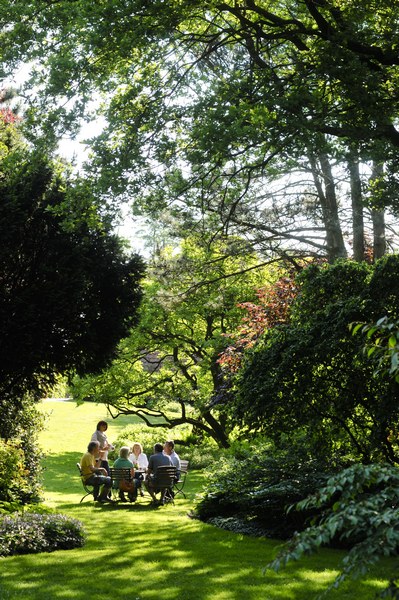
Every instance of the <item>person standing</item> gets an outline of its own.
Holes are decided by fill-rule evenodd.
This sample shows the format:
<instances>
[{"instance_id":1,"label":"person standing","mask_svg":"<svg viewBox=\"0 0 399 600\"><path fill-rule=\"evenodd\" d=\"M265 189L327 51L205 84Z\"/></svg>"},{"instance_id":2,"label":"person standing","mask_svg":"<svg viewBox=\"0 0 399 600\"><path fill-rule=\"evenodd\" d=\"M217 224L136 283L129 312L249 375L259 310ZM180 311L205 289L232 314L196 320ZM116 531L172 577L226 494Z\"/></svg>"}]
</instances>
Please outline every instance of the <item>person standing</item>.
<instances>
[{"instance_id":1,"label":"person standing","mask_svg":"<svg viewBox=\"0 0 399 600\"><path fill-rule=\"evenodd\" d=\"M96 466L96 460L99 456L100 452L100 443L97 441L91 441L88 445L87 452L82 457L80 463L82 475L82 478L85 484L92 486L94 489L93 494L94 500L97 500L102 503L107 502L113 503L113 500L107 497L111 489L111 478L108 476L105 468Z\"/></svg>"},{"instance_id":2,"label":"person standing","mask_svg":"<svg viewBox=\"0 0 399 600\"><path fill-rule=\"evenodd\" d=\"M100 466L105 469L108 475L110 474L108 458L108 451L114 449L114 446L108 442L106 433L108 426L107 422L102 420L98 422L96 430L91 437L91 441L98 441L100 445Z\"/></svg>"}]
</instances>

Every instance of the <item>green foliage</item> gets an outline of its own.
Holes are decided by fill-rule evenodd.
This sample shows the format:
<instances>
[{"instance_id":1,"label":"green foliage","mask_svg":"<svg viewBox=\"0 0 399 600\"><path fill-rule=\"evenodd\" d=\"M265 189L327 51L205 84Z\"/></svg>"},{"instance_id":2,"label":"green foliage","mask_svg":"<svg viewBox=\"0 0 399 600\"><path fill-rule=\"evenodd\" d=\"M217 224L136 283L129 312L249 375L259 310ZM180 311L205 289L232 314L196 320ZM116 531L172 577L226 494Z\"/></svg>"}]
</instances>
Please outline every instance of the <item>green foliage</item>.
<instances>
[{"instance_id":1,"label":"green foliage","mask_svg":"<svg viewBox=\"0 0 399 600\"><path fill-rule=\"evenodd\" d=\"M7 556L43 552L51 552L56 550L77 548L83 546L86 540L86 535L82 523L65 515L57 514L18 513L13 515L0 517L0 556Z\"/></svg>"},{"instance_id":2,"label":"green foliage","mask_svg":"<svg viewBox=\"0 0 399 600\"><path fill-rule=\"evenodd\" d=\"M237 398L234 405L240 422L255 431L262 431L277 441L281 432L304 432L315 456L322 450L324 456L354 457L364 462L384 460L395 462L399 460L397 443L390 438L390 432L396 429L399 421L398 403L391 400L399 395L399 384L386 378L375 378L371 364L364 360L362 340L349 334L349 324L356 321L368 320L384 311L396 316L399 290L399 257L395 255L380 260L374 266L342 261L334 265L314 266L304 269L298 280L299 294L292 306L290 324L272 328L260 339L253 352L248 353L242 374L237 383Z\"/></svg>"},{"instance_id":3,"label":"green foliage","mask_svg":"<svg viewBox=\"0 0 399 600\"><path fill-rule=\"evenodd\" d=\"M5 442L0 439L0 499L4 501L15 501L22 495L27 495L29 491L27 476L27 471L24 464L24 453L22 449L11 442Z\"/></svg>"},{"instance_id":4,"label":"green foliage","mask_svg":"<svg viewBox=\"0 0 399 600\"><path fill-rule=\"evenodd\" d=\"M328 249L335 258L344 252L343 240L338 251L329 237L333 228L324 215L329 203L322 203L322 193L315 202L314 181L298 186L294 194L282 186L283 211L267 191L280 178L298 171L309 174L309 155L333 156L334 162L354 151L362 161L392 159L394 175L399 134L394 126L398 108L396 94L398 68L396 55L397 21L392 3L363 4L360 0L341 3L305 3L294 0L272 3L251 3L251 7L189 0L145 3L140 0L99 2L91 5L63 0L54 3L14 1L11 5L3 0L2 60L4 72L25 61L37 67L28 85L43 92L28 117L32 127L43 127L52 138L59 122L75 131L76 121L87 111L95 89L102 92L101 111L109 123L93 145L94 153L90 167L100 190L133 197L136 209L158 218L172 202L183 226L194 227L205 212L215 228L237 227L261 248L287 253L287 240L291 236L290 255L304 255L299 246L305 246L312 254L325 252L320 237L320 222L328 231ZM391 186L382 201L396 202ZM380 186L372 191L381 202ZM300 219L303 235L297 231ZM268 200L259 208L266 194ZM341 233L336 222L335 232Z\"/></svg>"},{"instance_id":5,"label":"green foliage","mask_svg":"<svg viewBox=\"0 0 399 600\"><path fill-rule=\"evenodd\" d=\"M0 429L0 435L5 435L6 439L0 438L0 501L13 502L17 501L25 504L38 501L42 495L41 480L42 469L41 462L43 454L39 447L37 438L42 426L42 417L33 405L32 400L26 397L22 406L19 410L3 411L3 419Z\"/></svg>"},{"instance_id":6,"label":"green foliage","mask_svg":"<svg viewBox=\"0 0 399 600\"><path fill-rule=\"evenodd\" d=\"M112 442L116 449L109 453L109 460L115 460L119 455L119 447L126 446L132 447L133 443L137 442L141 444L143 448L143 452L149 456L153 453L153 448L156 442L162 443L169 439L174 439L177 444L177 439L182 440L189 432L190 427L182 425L172 430L164 427L154 428L144 426L141 424L134 424L126 427L120 434L117 439ZM175 449L179 452L177 445Z\"/></svg>"},{"instance_id":7,"label":"green foliage","mask_svg":"<svg viewBox=\"0 0 399 600\"><path fill-rule=\"evenodd\" d=\"M199 518L206 521L217 518L233 518L263 531L264 535L271 537L287 538L295 531L303 529L312 512L301 514L293 511L287 512L288 507L318 489L332 472L332 464L327 466L326 462L312 459L292 448L283 452L277 452L271 446L258 446L239 450L233 457L223 456L208 469L209 474L203 496L195 510Z\"/></svg>"},{"instance_id":8,"label":"green foliage","mask_svg":"<svg viewBox=\"0 0 399 600\"><path fill-rule=\"evenodd\" d=\"M204 440L200 443L192 443L191 445L180 448L180 457L189 461L189 467L190 469L208 470L210 465L216 464L227 450L221 449L215 445Z\"/></svg>"},{"instance_id":9,"label":"green foliage","mask_svg":"<svg viewBox=\"0 0 399 600\"><path fill-rule=\"evenodd\" d=\"M366 324L362 323L350 324L350 329L354 335L359 332L363 334L365 341L365 346L364 351L368 359L371 359L375 365L375 375L387 376L394 378L397 383L399 383L399 321L390 319L386 316L379 318L375 323Z\"/></svg>"},{"instance_id":10,"label":"green foliage","mask_svg":"<svg viewBox=\"0 0 399 600\"><path fill-rule=\"evenodd\" d=\"M102 219L96 203L85 186L67 177L61 170L59 164L39 152L30 152L26 149L13 153L1 163L0 193L2 200L0 211L0 228L2 243L0 254L1 273L0 298L1 345L0 360L0 401L6 410L18 409L24 394L27 390L39 397L49 384L53 383L57 372L76 371L81 373L97 371L109 362L119 341L136 321L136 313L141 297L140 281L144 268L141 258L136 255L127 255L119 238L110 232L108 218Z\"/></svg>"},{"instance_id":11,"label":"green foliage","mask_svg":"<svg viewBox=\"0 0 399 600\"><path fill-rule=\"evenodd\" d=\"M113 442L115 450L109 453L109 460L112 461L118 457L120 447L125 446L132 447L133 442L140 442L143 448L143 452L150 456L153 452L154 443L164 443L166 440L173 439L175 443L175 448L180 457L190 461L190 469L199 469L206 468L221 457L221 449L214 443L203 441L199 442L191 432L191 427L187 424L177 426L172 429L163 427L159 427L153 428L144 426L141 424L128 425Z\"/></svg>"},{"instance_id":12,"label":"green foliage","mask_svg":"<svg viewBox=\"0 0 399 600\"><path fill-rule=\"evenodd\" d=\"M194 429L194 435L212 437L221 447L228 447L232 427L227 400L218 396L223 383L223 375L218 361L219 355L227 343L225 334L233 331L239 322L242 310L236 303L254 299L256 287L274 274L262 269L252 269L257 263L253 254L231 256L226 248L233 241L223 236L208 241L194 234L184 242L179 252L172 253L170 249L164 250L148 269L148 279L144 285L144 298L139 312L140 322L120 344L118 354L111 367L96 377L75 380L72 392L75 398L82 400L88 399L108 405L120 414L132 414L153 425L172 427L187 423ZM236 240L237 249L242 247L240 240Z\"/></svg>"},{"instance_id":13,"label":"green foliage","mask_svg":"<svg viewBox=\"0 0 399 600\"><path fill-rule=\"evenodd\" d=\"M55 510L44 504L40 504L36 503L32 504L22 504L21 502L15 501L7 502L9 501L0 501L0 515L2 515L20 512L27 513L33 512L39 514L49 514L54 512Z\"/></svg>"},{"instance_id":14,"label":"green foliage","mask_svg":"<svg viewBox=\"0 0 399 600\"><path fill-rule=\"evenodd\" d=\"M398 510L399 486L399 473L397 469L388 464L372 464L368 465L355 465L331 477L323 487L313 495L297 504L297 510L322 510L322 516L304 531L296 534L268 567L278 570L289 561L314 552L319 548L338 541L350 546L350 550L343 560L342 569L335 581L328 589L336 588L348 577L358 578L365 575L370 567L384 557L397 555L399 545ZM398 598L398 590L393 580L382 597Z\"/></svg>"},{"instance_id":15,"label":"green foliage","mask_svg":"<svg viewBox=\"0 0 399 600\"><path fill-rule=\"evenodd\" d=\"M0 500L11 501L17 501L26 504L30 502L36 502L42 497L41 479L43 454L38 444L38 436L43 426L43 416L37 409L34 397L26 394L23 397L12 403L8 402L7 396L0 398L0 407L2 418L0 425L0 461L4 461L3 467L0 471Z\"/></svg>"}]
</instances>

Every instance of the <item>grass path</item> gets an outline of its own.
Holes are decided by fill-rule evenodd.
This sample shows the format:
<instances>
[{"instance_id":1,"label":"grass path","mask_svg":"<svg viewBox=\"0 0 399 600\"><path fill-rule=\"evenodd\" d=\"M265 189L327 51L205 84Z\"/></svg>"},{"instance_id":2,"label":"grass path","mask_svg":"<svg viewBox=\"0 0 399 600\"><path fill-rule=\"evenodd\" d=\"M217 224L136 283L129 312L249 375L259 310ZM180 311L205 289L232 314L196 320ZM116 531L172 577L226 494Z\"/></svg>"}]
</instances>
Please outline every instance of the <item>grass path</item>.
<instances>
[{"instance_id":1,"label":"grass path","mask_svg":"<svg viewBox=\"0 0 399 600\"><path fill-rule=\"evenodd\" d=\"M108 432L111 442L129 421L128 417L112 422L101 407L89 403L79 407L70 402L46 402L41 407L46 413L47 429L41 435L41 444L47 454L45 462L45 487L46 503L83 522L88 533L88 542L83 549L0 559L0 600L253 600L312 600L336 574L335 568L342 556L338 551L324 551L316 556L292 565L280 573L263 573L263 567L274 555L277 545L274 541L250 538L217 529L188 517L204 477L203 473L190 472L187 481L187 500L178 499L174 506L154 508L149 505L149 497L142 498L134 505L107 506L97 505L88 499L79 504L83 491L75 465L84 451L98 421L104 418L110 423ZM382 584L375 573L365 582L352 583L331 594L330 599L371 600Z\"/></svg>"}]
</instances>

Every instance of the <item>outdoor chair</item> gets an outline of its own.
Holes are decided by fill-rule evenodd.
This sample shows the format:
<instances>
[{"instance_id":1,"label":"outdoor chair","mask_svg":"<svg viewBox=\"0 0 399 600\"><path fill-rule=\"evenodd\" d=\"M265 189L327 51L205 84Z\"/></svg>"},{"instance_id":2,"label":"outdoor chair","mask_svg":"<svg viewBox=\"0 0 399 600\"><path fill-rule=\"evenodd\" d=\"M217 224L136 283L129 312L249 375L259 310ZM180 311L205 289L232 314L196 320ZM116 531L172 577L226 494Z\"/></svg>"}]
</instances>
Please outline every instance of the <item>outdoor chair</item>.
<instances>
[{"instance_id":1,"label":"outdoor chair","mask_svg":"<svg viewBox=\"0 0 399 600\"><path fill-rule=\"evenodd\" d=\"M176 467L172 466L161 466L157 468L154 480L154 486L156 490L161 492L160 502L164 505L168 503L174 503L174 497L173 488L174 482L176 475Z\"/></svg>"},{"instance_id":2,"label":"outdoor chair","mask_svg":"<svg viewBox=\"0 0 399 600\"><path fill-rule=\"evenodd\" d=\"M174 482L174 493L175 497L178 493L182 494L185 499L187 497L186 496L183 490L185 483L188 471L189 461L187 460L180 460L181 467L179 480Z\"/></svg>"},{"instance_id":3,"label":"outdoor chair","mask_svg":"<svg viewBox=\"0 0 399 600\"><path fill-rule=\"evenodd\" d=\"M112 482L112 491L114 496L118 495L120 490L120 482L122 481L128 483L126 484L131 484L133 481L130 468L120 468L110 467L110 475ZM121 491L129 493L127 489L121 489Z\"/></svg>"},{"instance_id":4,"label":"outdoor chair","mask_svg":"<svg viewBox=\"0 0 399 600\"><path fill-rule=\"evenodd\" d=\"M82 503L85 498L90 495L92 495L94 500L94 487L85 483L82 474L80 463L78 463L80 462L76 463L77 469L78 469L82 484L86 494L81 498L80 503Z\"/></svg>"}]
</instances>

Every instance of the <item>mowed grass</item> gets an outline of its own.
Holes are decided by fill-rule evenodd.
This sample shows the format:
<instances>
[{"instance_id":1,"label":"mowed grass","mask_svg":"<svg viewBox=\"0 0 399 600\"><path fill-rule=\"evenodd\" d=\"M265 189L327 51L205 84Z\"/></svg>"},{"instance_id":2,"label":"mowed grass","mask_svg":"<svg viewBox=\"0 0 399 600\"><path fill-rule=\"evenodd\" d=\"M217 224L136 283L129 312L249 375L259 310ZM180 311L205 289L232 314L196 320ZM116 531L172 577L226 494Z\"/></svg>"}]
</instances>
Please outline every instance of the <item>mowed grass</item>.
<instances>
[{"instance_id":1,"label":"mowed grass","mask_svg":"<svg viewBox=\"0 0 399 600\"><path fill-rule=\"evenodd\" d=\"M41 408L46 412L46 429L41 435L41 444L46 452L45 467L45 489L46 503L62 512L83 522L88 534L87 544L81 549L0 559L0 600L73 600L229 600L311 600L336 576L338 565L343 555L340 551L324 550L317 555L292 564L277 574L262 569L277 553L280 542L250 538L224 531L190 518L188 514L193 507L206 475L201 472L190 471L186 485L187 499L177 498L174 506L154 508L150 506L148 494L134 505L98 506L88 498L80 505L83 489L75 466L84 451L98 421L104 418L109 422L108 434L111 442L126 424L134 421L128 417L111 421L102 407L89 403L78 407L72 402L44 402ZM376 569L366 581L351 582L330 594L331 599L372 600L390 573L391 563L386 562L383 568Z\"/></svg>"}]
</instances>

